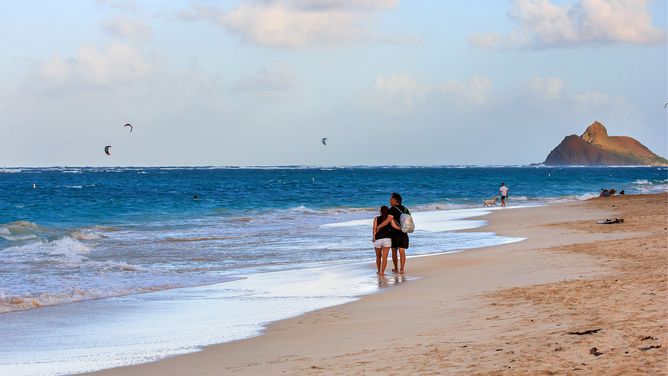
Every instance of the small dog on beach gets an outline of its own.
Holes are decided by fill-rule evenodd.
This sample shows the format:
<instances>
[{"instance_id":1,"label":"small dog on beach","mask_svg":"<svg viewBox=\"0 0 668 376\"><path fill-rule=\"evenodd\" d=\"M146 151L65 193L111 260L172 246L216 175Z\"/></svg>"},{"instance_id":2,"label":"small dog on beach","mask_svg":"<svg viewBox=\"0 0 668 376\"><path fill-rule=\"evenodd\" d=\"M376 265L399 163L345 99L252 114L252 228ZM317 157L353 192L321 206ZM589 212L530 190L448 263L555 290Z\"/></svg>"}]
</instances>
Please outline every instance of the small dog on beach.
<instances>
[{"instance_id":1,"label":"small dog on beach","mask_svg":"<svg viewBox=\"0 0 668 376\"><path fill-rule=\"evenodd\" d=\"M482 199L482 200L484 203L483 207L488 206L489 204L489 206L493 205L498 206L496 203L496 202L498 199L498 197L496 197L492 200L488 200Z\"/></svg>"}]
</instances>

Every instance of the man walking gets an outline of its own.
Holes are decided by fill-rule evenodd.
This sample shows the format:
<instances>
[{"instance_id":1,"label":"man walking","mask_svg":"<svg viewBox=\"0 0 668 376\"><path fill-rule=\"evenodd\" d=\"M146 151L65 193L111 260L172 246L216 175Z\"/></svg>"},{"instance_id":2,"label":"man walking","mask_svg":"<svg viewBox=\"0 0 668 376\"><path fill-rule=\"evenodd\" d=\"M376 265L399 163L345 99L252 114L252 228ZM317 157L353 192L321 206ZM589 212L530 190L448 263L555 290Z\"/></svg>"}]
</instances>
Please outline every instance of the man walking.
<instances>
[{"instance_id":1,"label":"man walking","mask_svg":"<svg viewBox=\"0 0 668 376\"><path fill-rule=\"evenodd\" d=\"M410 214L409 210L402 205L402 198L400 194L396 193L391 194L390 202L391 208L389 209L387 219L376 226L380 228L391 222L391 227L390 231L392 242L392 259L394 266L393 272L403 274L406 260L405 250L409 247L409 240L408 235L401 230L401 225L400 218L402 214ZM400 257L399 261L397 257L397 249Z\"/></svg>"},{"instance_id":2,"label":"man walking","mask_svg":"<svg viewBox=\"0 0 668 376\"><path fill-rule=\"evenodd\" d=\"M402 214L411 214L402 204L402 198L400 194L392 192L390 200L391 207L388 212L388 219L391 220L392 226L391 230L392 248L392 259L394 266L393 271L403 275L406 259L405 251L409 246L409 239L408 234L402 232L401 227L400 218ZM397 252L398 250L400 259L397 261Z\"/></svg>"},{"instance_id":3,"label":"man walking","mask_svg":"<svg viewBox=\"0 0 668 376\"><path fill-rule=\"evenodd\" d=\"M501 207L506 207L505 200L508 196L509 189L503 184L505 183L501 183L501 187L499 193L500 197L501 195L501 200L502 204Z\"/></svg>"}]
</instances>

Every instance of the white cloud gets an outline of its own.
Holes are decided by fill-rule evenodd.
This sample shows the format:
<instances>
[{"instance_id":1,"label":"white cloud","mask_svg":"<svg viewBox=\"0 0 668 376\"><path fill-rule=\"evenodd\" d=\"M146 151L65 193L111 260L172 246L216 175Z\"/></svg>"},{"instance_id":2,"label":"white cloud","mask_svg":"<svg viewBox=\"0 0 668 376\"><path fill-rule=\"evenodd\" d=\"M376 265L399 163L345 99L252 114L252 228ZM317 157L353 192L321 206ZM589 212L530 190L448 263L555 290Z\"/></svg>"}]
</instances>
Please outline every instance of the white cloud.
<instances>
[{"instance_id":1,"label":"white cloud","mask_svg":"<svg viewBox=\"0 0 668 376\"><path fill-rule=\"evenodd\" d=\"M243 74L240 78L232 87L232 93L253 92L287 92L301 87L302 83L295 71L295 70L281 63L275 63L273 71L265 69L252 75Z\"/></svg>"},{"instance_id":2,"label":"white cloud","mask_svg":"<svg viewBox=\"0 0 668 376\"><path fill-rule=\"evenodd\" d=\"M460 106L470 103L477 104L482 104L486 102L485 91L491 90L492 85L491 81L483 76L476 75L469 81L465 81L453 80L444 82L440 87L442 93L451 95L455 103Z\"/></svg>"},{"instance_id":3,"label":"white cloud","mask_svg":"<svg viewBox=\"0 0 668 376\"><path fill-rule=\"evenodd\" d=\"M558 99L559 95L562 90L564 86L564 82L561 78L553 77L549 77L544 79L540 77L533 77L530 83L530 87L533 91L538 93L546 98L551 99Z\"/></svg>"},{"instance_id":4,"label":"white cloud","mask_svg":"<svg viewBox=\"0 0 668 376\"><path fill-rule=\"evenodd\" d=\"M627 101L622 97L613 97L607 94L599 92L593 91L588 91L588 92L573 95L573 98L582 104L600 106L609 104L618 105L622 105Z\"/></svg>"},{"instance_id":5,"label":"white cloud","mask_svg":"<svg viewBox=\"0 0 668 376\"><path fill-rule=\"evenodd\" d=\"M135 49L127 45L117 42L113 42L103 51L99 51L96 47L88 45L82 46L72 58L64 58L57 56L50 57L38 64L26 75L24 87L33 93L45 93L72 90L102 89L119 85L127 85L132 84L150 75L155 69L155 65L147 60Z\"/></svg>"},{"instance_id":6,"label":"white cloud","mask_svg":"<svg viewBox=\"0 0 668 376\"><path fill-rule=\"evenodd\" d=\"M466 81L452 80L439 84L428 83L421 75L412 76L408 72L387 78L377 78L373 87L358 96L358 104L366 110L389 116L402 115L413 111L418 105L427 101L429 95L436 91L440 91L444 96L444 100L459 106L463 106L471 104L477 105L484 104L486 100L485 92L492 88L492 82L483 76L475 76L470 80Z\"/></svg>"},{"instance_id":7,"label":"white cloud","mask_svg":"<svg viewBox=\"0 0 668 376\"><path fill-rule=\"evenodd\" d=\"M198 20L199 19L198 15L187 9L178 9L176 12L176 18L182 21L189 22L193 22Z\"/></svg>"},{"instance_id":8,"label":"white cloud","mask_svg":"<svg viewBox=\"0 0 668 376\"><path fill-rule=\"evenodd\" d=\"M133 13L137 13L141 10L142 6L139 2L132 0L123 0L119 1L109 0L96 0L97 6L100 7L104 7L102 6L107 5L112 9Z\"/></svg>"},{"instance_id":9,"label":"white cloud","mask_svg":"<svg viewBox=\"0 0 668 376\"><path fill-rule=\"evenodd\" d=\"M496 47L502 39L500 32L493 32L488 34L482 33L478 33L474 34L469 37L469 46L476 48L483 49Z\"/></svg>"},{"instance_id":10,"label":"white cloud","mask_svg":"<svg viewBox=\"0 0 668 376\"><path fill-rule=\"evenodd\" d=\"M666 30L651 26L651 16L647 13L647 0L582 0L574 4L554 5L547 0L514 0L514 7L508 13L508 17L518 25L506 37L502 37L499 32L473 34L469 39L469 46L476 48L510 47L529 48L554 48L601 44L624 43L640 45L658 45L666 42Z\"/></svg>"},{"instance_id":11,"label":"white cloud","mask_svg":"<svg viewBox=\"0 0 668 376\"><path fill-rule=\"evenodd\" d=\"M434 89L434 85L430 85L420 75L414 76L404 72L403 74L395 75L388 78L377 78L373 87L369 90L361 94L358 98L359 105L366 110L389 116L401 115L411 112L417 103L425 102L429 93Z\"/></svg>"},{"instance_id":12,"label":"white cloud","mask_svg":"<svg viewBox=\"0 0 668 376\"><path fill-rule=\"evenodd\" d=\"M7 82L0 87L0 98L8 101L19 100L28 103L44 100L53 103L74 99L94 102L94 97L100 102L95 104L103 106L110 103L108 97L112 97L114 103L141 100L151 101L151 98L165 98L165 103L154 102L159 106L179 98L184 105L192 99L198 103L206 103L208 97L224 93L224 89L216 75L208 75L196 68L174 72L167 71L167 55L159 49L147 54L131 46L117 42L113 42L101 50L89 45L84 45L71 57L52 56L36 64L17 82Z\"/></svg>"},{"instance_id":13,"label":"white cloud","mask_svg":"<svg viewBox=\"0 0 668 376\"><path fill-rule=\"evenodd\" d=\"M102 23L102 25L105 31L113 37L121 37L129 39L147 40L151 39L153 31L152 27L144 20L131 20L122 15L118 15Z\"/></svg>"},{"instance_id":14,"label":"white cloud","mask_svg":"<svg viewBox=\"0 0 668 376\"><path fill-rule=\"evenodd\" d=\"M374 21L379 17L380 11L394 8L399 0L258 0L241 2L236 9L225 11L218 7L208 7L191 4L193 11L181 9L175 13L180 20L191 21L197 18L209 20L240 36L243 42L249 44L295 48L303 48L316 45L334 46L373 42L384 42L402 45L420 43L416 36L376 35Z\"/></svg>"},{"instance_id":15,"label":"white cloud","mask_svg":"<svg viewBox=\"0 0 668 376\"><path fill-rule=\"evenodd\" d=\"M378 9L389 9L393 8L398 4L398 0L261 0L257 3L275 6L276 5L302 10L330 10L334 9L345 10L350 10L369 9L373 10Z\"/></svg>"}]
</instances>

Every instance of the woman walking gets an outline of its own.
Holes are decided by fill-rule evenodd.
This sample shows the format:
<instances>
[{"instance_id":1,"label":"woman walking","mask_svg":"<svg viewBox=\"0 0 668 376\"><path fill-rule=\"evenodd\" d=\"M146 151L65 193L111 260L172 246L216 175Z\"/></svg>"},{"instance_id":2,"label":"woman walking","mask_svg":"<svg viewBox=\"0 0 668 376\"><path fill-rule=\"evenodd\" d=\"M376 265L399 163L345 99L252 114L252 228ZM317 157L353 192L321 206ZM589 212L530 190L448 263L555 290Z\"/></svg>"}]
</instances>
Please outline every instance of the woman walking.
<instances>
[{"instance_id":1,"label":"woman walking","mask_svg":"<svg viewBox=\"0 0 668 376\"><path fill-rule=\"evenodd\" d=\"M374 244L376 255L377 274L382 276L386 267L389 250L392 245L390 230L391 223L389 223L382 227L378 227L378 225L383 223L387 219L389 207L383 205L380 209L380 215L374 219L373 226L373 235L372 240Z\"/></svg>"}]
</instances>

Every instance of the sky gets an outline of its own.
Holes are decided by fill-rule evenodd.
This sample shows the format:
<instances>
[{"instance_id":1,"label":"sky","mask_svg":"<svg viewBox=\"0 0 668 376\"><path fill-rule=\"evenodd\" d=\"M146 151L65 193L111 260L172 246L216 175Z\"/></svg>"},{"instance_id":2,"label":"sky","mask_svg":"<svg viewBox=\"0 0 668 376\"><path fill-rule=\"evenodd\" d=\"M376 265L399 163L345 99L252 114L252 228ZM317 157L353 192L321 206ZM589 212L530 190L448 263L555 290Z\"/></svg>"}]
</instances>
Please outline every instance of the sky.
<instances>
[{"instance_id":1,"label":"sky","mask_svg":"<svg viewBox=\"0 0 668 376\"><path fill-rule=\"evenodd\" d=\"M138 166L425 165L522 165L541 162L569 134L581 135L595 120L603 123L611 136L632 136L660 156L668 157L668 96L667 1L646 0L515 0L507 1L393 0L85 0L51 2L27 0L3 4L0 20L0 166L17 167L66 166ZM111 156L103 153L106 145L111 146Z\"/></svg>"}]
</instances>

